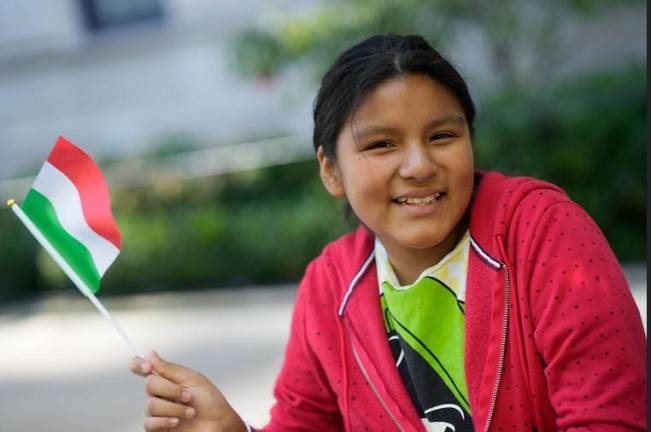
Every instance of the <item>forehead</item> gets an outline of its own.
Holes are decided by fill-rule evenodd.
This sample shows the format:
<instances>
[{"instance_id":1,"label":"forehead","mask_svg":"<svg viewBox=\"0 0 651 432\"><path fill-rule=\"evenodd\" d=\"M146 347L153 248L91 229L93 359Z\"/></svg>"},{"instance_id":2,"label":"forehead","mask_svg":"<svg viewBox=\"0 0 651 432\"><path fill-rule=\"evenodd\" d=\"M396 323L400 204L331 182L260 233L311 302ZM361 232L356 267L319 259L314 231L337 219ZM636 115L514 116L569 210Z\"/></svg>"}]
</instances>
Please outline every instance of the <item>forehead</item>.
<instances>
[{"instance_id":1,"label":"forehead","mask_svg":"<svg viewBox=\"0 0 651 432\"><path fill-rule=\"evenodd\" d=\"M370 92L362 101L350 118L348 123L354 122L356 126L366 122L382 123L403 122L407 120L418 121L428 121L432 118L453 113L465 117L461 104L451 91L425 74L405 74L387 80Z\"/></svg>"}]
</instances>

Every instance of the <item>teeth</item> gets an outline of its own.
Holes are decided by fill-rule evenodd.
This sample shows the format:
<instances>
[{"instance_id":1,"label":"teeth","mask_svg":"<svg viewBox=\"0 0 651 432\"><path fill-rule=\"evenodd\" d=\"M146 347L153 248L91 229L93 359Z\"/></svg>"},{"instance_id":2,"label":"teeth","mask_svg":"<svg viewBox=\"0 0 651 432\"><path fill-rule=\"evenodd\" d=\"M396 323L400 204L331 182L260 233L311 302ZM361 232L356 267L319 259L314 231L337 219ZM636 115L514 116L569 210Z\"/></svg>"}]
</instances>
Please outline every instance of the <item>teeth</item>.
<instances>
[{"instance_id":1,"label":"teeth","mask_svg":"<svg viewBox=\"0 0 651 432\"><path fill-rule=\"evenodd\" d=\"M417 205L425 205L430 204L436 200L438 200L442 194L441 193L437 193L431 196L421 198L411 197L407 198L407 197L398 198L396 201L400 204Z\"/></svg>"}]
</instances>

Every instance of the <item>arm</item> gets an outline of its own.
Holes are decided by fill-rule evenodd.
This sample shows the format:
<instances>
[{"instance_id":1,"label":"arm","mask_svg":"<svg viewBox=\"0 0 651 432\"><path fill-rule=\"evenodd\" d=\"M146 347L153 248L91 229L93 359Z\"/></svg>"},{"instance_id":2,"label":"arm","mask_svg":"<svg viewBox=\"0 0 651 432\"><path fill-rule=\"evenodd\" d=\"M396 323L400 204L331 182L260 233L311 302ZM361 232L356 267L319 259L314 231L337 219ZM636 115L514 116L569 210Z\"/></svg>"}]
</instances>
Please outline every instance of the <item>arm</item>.
<instances>
[{"instance_id":1,"label":"arm","mask_svg":"<svg viewBox=\"0 0 651 432\"><path fill-rule=\"evenodd\" d=\"M621 268L602 233L585 211L559 194L559 199L547 207L537 223L536 238L532 243L527 254L530 260L527 273L535 342L542 356L550 399L557 416L557 427L564 431L605 431L646 430L646 340L639 313Z\"/></svg>"},{"instance_id":2,"label":"arm","mask_svg":"<svg viewBox=\"0 0 651 432\"><path fill-rule=\"evenodd\" d=\"M308 310L311 303L310 292L318 286L324 291L327 286L325 273L318 274L314 263L309 266L299 289L292 319L290 338L286 351L284 364L276 382L274 392L276 402L271 411L271 422L262 430L266 432L305 431L334 431L343 429L336 396L332 390L318 360L310 348L306 335L307 320L318 321ZM219 390L204 376L185 367L162 360L152 351L148 360L136 358L131 362L131 369L135 374L147 377L146 386L148 397L146 408L145 430L154 432L171 429L175 431L226 431L241 432L252 430L230 406ZM325 319L337 319L334 315Z\"/></svg>"}]
</instances>

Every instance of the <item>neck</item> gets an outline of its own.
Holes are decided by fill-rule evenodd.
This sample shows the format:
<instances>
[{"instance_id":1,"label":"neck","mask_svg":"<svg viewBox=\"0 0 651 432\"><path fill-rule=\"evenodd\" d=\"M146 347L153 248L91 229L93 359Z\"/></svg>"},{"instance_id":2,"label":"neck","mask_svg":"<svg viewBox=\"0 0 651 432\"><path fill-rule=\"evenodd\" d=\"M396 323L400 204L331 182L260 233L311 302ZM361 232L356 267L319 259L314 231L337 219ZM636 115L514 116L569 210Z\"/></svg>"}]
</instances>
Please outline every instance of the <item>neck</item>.
<instances>
[{"instance_id":1,"label":"neck","mask_svg":"<svg viewBox=\"0 0 651 432\"><path fill-rule=\"evenodd\" d=\"M399 282L402 286L414 283L422 273L426 269L440 262L447 254L453 250L460 240L466 228L467 224L461 223L454 229L442 243L431 248L423 249L407 249L399 247L391 247L394 245L383 245L386 249L389 259Z\"/></svg>"}]
</instances>

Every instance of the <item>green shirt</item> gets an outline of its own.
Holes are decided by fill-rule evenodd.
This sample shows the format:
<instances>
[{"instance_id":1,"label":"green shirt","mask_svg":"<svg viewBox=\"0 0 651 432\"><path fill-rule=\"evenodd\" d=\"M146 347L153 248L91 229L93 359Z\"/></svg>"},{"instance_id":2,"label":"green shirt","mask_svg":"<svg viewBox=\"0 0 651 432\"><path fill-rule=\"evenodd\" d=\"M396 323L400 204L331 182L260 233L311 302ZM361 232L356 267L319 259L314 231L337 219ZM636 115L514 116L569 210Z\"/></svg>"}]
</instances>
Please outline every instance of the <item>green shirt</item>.
<instances>
[{"instance_id":1,"label":"green shirt","mask_svg":"<svg viewBox=\"0 0 651 432\"><path fill-rule=\"evenodd\" d=\"M399 372L414 403L428 431L445 432L448 428L457 432L473 430L468 401L463 362L464 357L465 297L470 237L467 231L455 248L435 265L425 270L412 285L404 286L400 285L383 246L377 237L375 243L375 252L382 309L389 341Z\"/></svg>"}]
</instances>

